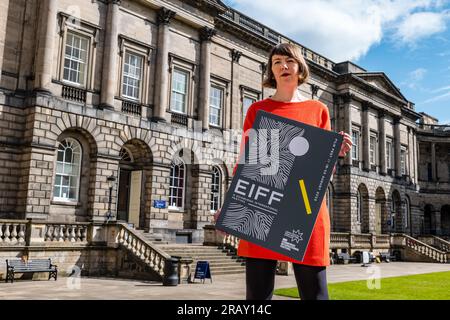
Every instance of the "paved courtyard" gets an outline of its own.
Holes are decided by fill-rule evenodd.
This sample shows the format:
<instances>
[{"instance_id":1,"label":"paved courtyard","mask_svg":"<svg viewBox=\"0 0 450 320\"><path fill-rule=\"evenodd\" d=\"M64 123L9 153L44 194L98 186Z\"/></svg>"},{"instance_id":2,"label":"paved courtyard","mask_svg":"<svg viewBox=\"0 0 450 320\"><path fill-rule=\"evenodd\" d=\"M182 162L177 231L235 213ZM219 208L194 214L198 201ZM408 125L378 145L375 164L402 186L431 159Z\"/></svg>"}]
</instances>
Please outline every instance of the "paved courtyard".
<instances>
[{"instance_id":1,"label":"paved courtyard","mask_svg":"<svg viewBox=\"0 0 450 320\"><path fill-rule=\"evenodd\" d=\"M213 283L206 279L205 284L198 280L192 284L181 284L175 287L164 287L161 283L133 280L105 278L79 278L79 282L73 282L71 278L59 277L57 281L37 280L19 280L13 284L0 282L0 299L82 299L90 300L101 299L166 300L245 300L245 274L239 275L231 275L213 276ZM392 262L371 265L380 268L374 273L374 268L363 267L359 264L343 265L333 265L328 268L328 283L332 283L367 279L379 273L381 278L446 271L450 271L450 264ZM296 284L294 275L276 277L276 288L294 287ZM274 296L274 300L285 300L289 298Z\"/></svg>"}]
</instances>

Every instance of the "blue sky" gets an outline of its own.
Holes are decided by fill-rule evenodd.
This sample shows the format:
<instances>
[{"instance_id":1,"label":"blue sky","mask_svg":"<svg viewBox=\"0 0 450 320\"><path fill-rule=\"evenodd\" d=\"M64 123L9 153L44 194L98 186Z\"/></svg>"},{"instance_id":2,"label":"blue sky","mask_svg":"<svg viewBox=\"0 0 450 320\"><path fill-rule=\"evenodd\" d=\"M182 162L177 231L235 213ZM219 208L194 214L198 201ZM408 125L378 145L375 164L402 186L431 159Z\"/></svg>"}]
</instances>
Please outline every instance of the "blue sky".
<instances>
[{"instance_id":1,"label":"blue sky","mask_svg":"<svg viewBox=\"0 0 450 320\"><path fill-rule=\"evenodd\" d=\"M441 123L450 123L450 0L267 0L263 1L247 0L225 0L224 3L313 50L336 62L349 60L359 65L368 71L383 71L401 91L406 98L414 103L417 112L425 112L439 119Z\"/></svg>"}]
</instances>

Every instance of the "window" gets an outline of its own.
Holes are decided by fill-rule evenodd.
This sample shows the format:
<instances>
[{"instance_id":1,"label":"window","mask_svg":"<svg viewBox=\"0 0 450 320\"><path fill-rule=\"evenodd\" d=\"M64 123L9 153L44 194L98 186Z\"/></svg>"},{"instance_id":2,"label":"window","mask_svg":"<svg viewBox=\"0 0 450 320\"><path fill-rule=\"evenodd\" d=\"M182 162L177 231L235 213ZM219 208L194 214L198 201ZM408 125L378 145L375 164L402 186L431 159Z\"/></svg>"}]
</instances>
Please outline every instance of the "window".
<instances>
[{"instance_id":1,"label":"window","mask_svg":"<svg viewBox=\"0 0 450 320\"><path fill-rule=\"evenodd\" d=\"M122 83L122 95L127 98L138 100L140 99L141 90L141 86L143 70L143 57L128 51L126 51L124 61Z\"/></svg>"},{"instance_id":2,"label":"window","mask_svg":"<svg viewBox=\"0 0 450 320\"><path fill-rule=\"evenodd\" d=\"M357 130L352 130L352 138L353 142L352 151L352 160L359 160L359 131Z\"/></svg>"},{"instance_id":3,"label":"window","mask_svg":"<svg viewBox=\"0 0 450 320\"><path fill-rule=\"evenodd\" d=\"M370 164L372 165L376 165L376 159L377 155L376 151L377 147L377 137L375 136L370 136Z\"/></svg>"},{"instance_id":4,"label":"window","mask_svg":"<svg viewBox=\"0 0 450 320\"><path fill-rule=\"evenodd\" d=\"M253 97L244 96L243 99L243 120L245 120L246 115L249 108L252 104L256 102L256 99L252 98Z\"/></svg>"},{"instance_id":5,"label":"window","mask_svg":"<svg viewBox=\"0 0 450 320\"><path fill-rule=\"evenodd\" d=\"M216 211L219 209L221 202L221 180L222 182L220 169L217 167L213 167L212 179L211 192L211 211Z\"/></svg>"},{"instance_id":6,"label":"window","mask_svg":"<svg viewBox=\"0 0 450 320\"><path fill-rule=\"evenodd\" d=\"M78 189L80 177L81 159L82 154L81 145L75 140L71 138L68 138L59 143L57 154L55 181L53 195L55 200L70 201L77 201L78 197Z\"/></svg>"},{"instance_id":7,"label":"window","mask_svg":"<svg viewBox=\"0 0 450 320\"><path fill-rule=\"evenodd\" d=\"M406 157L407 151L405 147L401 147L400 161L401 167L401 173L402 175L406 175Z\"/></svg>"},{"instance_id":8,"label":"window","mask_svg":"<svg viewBox=\"0 0 450 320\"><path fill-rule=\"evenodd\" d=\"M172 86L171 103L170 110L181 113L187 113L187 93L188 73L174 67L172 75Z\"/></svg>"},{"instance_id":9,"label":"window","mask_svg":"<svg viewBox=\"0 0 450 320\"><path fill-rule=\"evenodd\" d=\"M223 103L224 91L223 89L216 86L211 86L210 93L210 104L209 121L210 125L221 126L222 118L222 109Z\"/></svg>"},{"instance_id":10,"label":"window","mask_svg":"<svg viewBox=\"0 0 450 320\"><path fill-rule=\"evenodd\" d=\"M360 190L358 188L357 195L357 222L361 222L362 218L362 198Z\"/></svg>"},{"instance_id":11,"label":"window","mask_svg":"<svg viewBox=\"0 0 450 320\"><path fill-rule=\"evenodd\" d=\"M171 166L170 175L170 187L169 204L169 208L174 209L183 209L184 205L184 197L185 175L185 166L183 162L179 161L178 163L172 162Z\"/></svg>"},{"instance_id":12,"label":"window","mask_svg":"<svg viewBox=\"0 0 450 320\"><path fill-rule=\"evenodd\" d=\"M387 169L393 169L394 165L393 164L393 144L392 139L387 139L386 144L386 165Z\"/></svg>"},{"instance_id":13,"label":"window","mask_svg":"<svg viewBox=\"0 0 450 320\"><path fill-rule=\"evenodd\" d=\"M63 78L64 80L78 85L85 86L86 82L87 68L88 51L89 39L86 37L80 36L72 32L68 32L66 37L65 50L64 61Z\"/></svg>"}]
</instances>

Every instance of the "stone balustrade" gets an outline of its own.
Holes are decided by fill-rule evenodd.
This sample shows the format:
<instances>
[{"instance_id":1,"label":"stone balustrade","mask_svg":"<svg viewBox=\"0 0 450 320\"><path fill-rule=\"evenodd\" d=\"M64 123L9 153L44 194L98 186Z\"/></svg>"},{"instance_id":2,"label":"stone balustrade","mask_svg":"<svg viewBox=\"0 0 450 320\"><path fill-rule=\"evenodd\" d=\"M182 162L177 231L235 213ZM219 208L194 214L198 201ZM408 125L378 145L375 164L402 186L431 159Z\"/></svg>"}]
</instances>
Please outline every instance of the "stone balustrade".
<instances>
[{"instance_id":1,"label":"stone balustrade","mask_svg":"<svg viewBox=\"0 0 450 320\"><path fill-rule=\"evenodd\" d=\"M83 243L87 242L87 235L89 223L60 224L54 223L48 223L45 225L44 242L56 242L60 243L62 242L79 243Z\"/></svg>"},{"instance_id":2,"label":"stone balustrade","mask_svg":"<svg viewBox=\"0 0 450 320\"><path fill-rule=\"evenodd\" d=\"M7 245L24 245L26 241L26 231L28 220L0 220L0 246Z\"/></svg>"}]
</instances>

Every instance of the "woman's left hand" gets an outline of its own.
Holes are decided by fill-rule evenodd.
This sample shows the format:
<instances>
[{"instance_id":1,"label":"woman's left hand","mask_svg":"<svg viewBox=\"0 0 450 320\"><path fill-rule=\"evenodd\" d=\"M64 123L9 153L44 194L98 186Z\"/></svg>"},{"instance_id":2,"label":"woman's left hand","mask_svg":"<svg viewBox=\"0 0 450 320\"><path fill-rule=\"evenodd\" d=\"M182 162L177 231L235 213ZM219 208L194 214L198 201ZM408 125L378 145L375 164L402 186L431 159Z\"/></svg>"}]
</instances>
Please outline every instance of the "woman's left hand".
<instances>
[{"instance_id":1,"label":"woman's left hand","mask_svg":"<svg viewBox=\"0 0 450 320\"><path fill-rule=\"evenodd\" d=\"M343 131L339 132L343 137L343 142L341 146L341 149L339 153L339 157L345 157L346 155L351 149L353 145L352 139L351 136Z\"/></svg>"}]
</instances>

